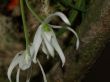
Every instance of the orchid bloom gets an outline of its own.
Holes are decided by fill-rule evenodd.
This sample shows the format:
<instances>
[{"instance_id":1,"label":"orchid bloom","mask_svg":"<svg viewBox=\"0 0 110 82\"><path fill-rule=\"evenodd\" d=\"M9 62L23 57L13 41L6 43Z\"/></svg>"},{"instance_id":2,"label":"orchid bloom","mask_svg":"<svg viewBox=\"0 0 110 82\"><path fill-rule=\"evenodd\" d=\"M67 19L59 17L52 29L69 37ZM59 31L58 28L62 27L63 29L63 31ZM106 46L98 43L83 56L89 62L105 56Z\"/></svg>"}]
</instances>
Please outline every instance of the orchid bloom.
<instances>
[{"instance_id":1,"label":"orchid bloom","mask_svg":"<svg viewBox=\"0 0 110 82\"><path fill-rule=\"evenodd\" d=\"M32 58L33 51L33 47L31 46L29 47L30 51L30 56L27 51L28 50L22 51L20 52L16 54L16 55L13 59L8 69L8 72L7 73L9 81L12 82L11 78L11 74L14 68L18 65L17 73L16 78L16 82L20 82L19 81L20 70L26 70L30 68L31 66L32 60L33 56ZM38 59L37 58L37 62L40 68L43 75L44 81L45 82L47 82L45 74L43 69ZM26 82L29 82L30 81L30 77L26 79Z\"/></svg>"},{"instance_id":2,"label":"orchid bloom","mask_svg":"<svg viewBox=\"0 0 110 82\"><path fill-rule=\"evenodd\" d=\"M7 73L9 81L12 82L11 78L11 74L14 68L18 65L19 65L19 66L16 77L16 82L20 82L19 81L18 77L19 78L20 69L23 70L25 70L29 68L31 64L31 57L28 61L28 64L25 60L25 55L27 54L26 51L22 51L18 53L17 53L15 57L13 59L8 69L8 72Z\"/></svg>"},{"instance_id":3,"label":"orchid bloom","mask_svg":"<svg viewBox=\"0 0 110 82\"><path fill-rule=\"evenodd\" d=\"M34 54L33 62L36 63L36 59L38 51L42 43L42 50L47 56L48 59L49 55L53 57L54 57L54 50L56 50L56 51L60 57L62 62L62 67L64 65L65 61L65 57L63 52L59 45L54 32L52 28L62 28L62 26L50 25L49 22L51 21L52 17L57 16L58 16L62 19L64 23L68 25L69 26L65 28L67 29L75 34L75 35L77 39L76 45L76 49L78 49L79 45L79 39L77 34L74 30L69 27L71 25L69 21L66 16L62 13L60 12L56 12L56 13L49 15L40 26L39 26L37 31L36 32L32 46L34 46L35 51Z\"/></svg>"},{"instance_id":4,"label":"orchid bloom","mask_svg":"<svg viewBox=\"0 0 110 82\"><path fill-rule=\"evenodd\" d=\"M12 61L8 69L8 72L7 73L9 81L12 82L11 78L11 74L14 68L18 65L18 68L16 78L16 82L20 82L19 81L20 70L26 70L30 68L32 62L36 64L37 62L39 66L43 75L44 81L45 82L47 82L46 76L44 71L40 63L40 62L37 57L37 54L39 50L39 49L41 45L42 50L47 56L48 59L50 55L51 56L54 57L54 51L56 51L60 57L62 62L62 66L64 66L65 62L65 57L63 52L59 45L54 32L52 28L62 28L62 26L52 25L48 23L51 21L52 17L57 16L59 16L67 26L68 27L64 27L70 31L76 36L77 40L76 45L76 49L78 49L79 45L79 39L77 34L74 30L69 27L71 25L69 21L66 16L62 13L60 12L56 12L56 13L49 15L38 28L35 34L33 42L31 46L29 46L29 50L30 54L29 55L28 50L22 51L16 54L16 55ZM30 78L27 78L26 82L29 82Z\"/></svg>"}]
</instances>

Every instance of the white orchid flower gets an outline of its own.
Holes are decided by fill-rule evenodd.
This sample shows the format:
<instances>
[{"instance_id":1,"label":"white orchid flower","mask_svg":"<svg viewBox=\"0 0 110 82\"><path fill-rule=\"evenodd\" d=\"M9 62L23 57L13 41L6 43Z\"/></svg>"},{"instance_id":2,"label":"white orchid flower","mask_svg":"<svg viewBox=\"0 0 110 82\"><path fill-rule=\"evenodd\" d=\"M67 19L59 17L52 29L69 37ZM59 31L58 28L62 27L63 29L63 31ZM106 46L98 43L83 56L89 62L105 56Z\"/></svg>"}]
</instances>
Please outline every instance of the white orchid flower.
<instances>
[{"instance_id":1,"label":"white orchid flower","mask_svg":"<svg viewBox=\"0 0 110 82\"><path fill-rule=\"evenodd\" d=\"M16 54L16 55L13 59L8 69L8 72L7 73L9 81L12 82L11 78L11 74L14 68L18 65L18 67L16 77L16 82L20 82L19 81L20 70L25 70L29 68L30 68L32 62L33 56L32 58L33 54L33 46L30 46L30 56L27 51L22 51ZM43 69L38 59L37 58L37 62L40 68L43 75L44 81L45 82L47 82L47 80ZM26 82L29 82L30 81L30 77L26 79Z\"/></svg>"},{"instance_id":2,"label":"white orchid flower","mask_svg":"<svg viewBox=\"0 0 110 82\"><path fill-rule=\"evenodd\" d=\"M31 64L31 62L26 63L25 58L24 51L20 51L22 52L17 53L15 57L13 59L8 69L8 72L7 73L9 81L12 82L11 78L11 74L14 68L18 65L19 65L19 67L17 73L17 81L15 82L20 82L18 81L19 79L18 80L19 76L20 69L25 70L29 68Z\"/></svg>"},{"instance_id":3,"label":"white orchid flower","mask_svg":"<svg viewBox=\"0 0 110 82\"><path fill-rule=\"evenodd\" d=\"M37 62L36 59L38 51L41 45L42 45L42 50L47 56L48 59L49 55L53 57L54 57L54 50L56 50L56 51L60 57L62 62L62 67L64 65L65 61L65 57L63 52L59 45L55 35L55 33L54 33L52 28L62 28L62 26L60 26L50 25L49 23L52 19L52 17L57 16L58 16L62 19L64 23L68 25L69 26L65 29L67 29L74 33L77 39L76 46L77 50L79 46L79 39L77 34L74 30L69 27L71 25L69 21L66 16L62 13L60 12L56 12L56 13L49 15L40 26L39 26L37 31L36 32L33 42L32 47L33 45L35 50L34 55L33 62L36 63Z\"/></svg>"},{"instance_id":4,"label":"white orchid flower","mask_svg":"<svg viewBox=\"0 0 110 82\"><path fill-rule=\"evenodd\" d=\"M79 45L79 39L77 34L74 30L69 27L71 25L69 21L66 16L62 13L60 12L56 12L56 13L49 15L44 21L38 28L35 34L35 35L32 45L30 46L29 47L30 54L29 55L27 50L23 51L20 52L16 54L16 55L12 61L8 69L8 72L7 73L9 81L12 82L11 78L11 74L14 68L18 65L18 68L16 78L16 82L19 82L19 78L20 70L25 70L29 68L30 68L32 62L36 64L37 62L39 66L43 75L44 81L45 82L47 82L46 76L41 64L40 63L37 57L37 54L39 50L39 49L41 45L42 50L47 56L48 59L50 55L51 56L54 57L54 51L56 51L60 57L62 62L62 66L64 66L65 62L65 57L63 52L59 45L54 32L52 28L62 28L62 26L52 25L49 24L49 23L52 19L52 17L57 16L58 16L62 19L64 23L68 25L67 27L64 27L70 31L76 36L77 40L76 45L76 49L78 49ZM29 82L30 78L27 78L26 82Z\"/></svg>"}]
</instances>

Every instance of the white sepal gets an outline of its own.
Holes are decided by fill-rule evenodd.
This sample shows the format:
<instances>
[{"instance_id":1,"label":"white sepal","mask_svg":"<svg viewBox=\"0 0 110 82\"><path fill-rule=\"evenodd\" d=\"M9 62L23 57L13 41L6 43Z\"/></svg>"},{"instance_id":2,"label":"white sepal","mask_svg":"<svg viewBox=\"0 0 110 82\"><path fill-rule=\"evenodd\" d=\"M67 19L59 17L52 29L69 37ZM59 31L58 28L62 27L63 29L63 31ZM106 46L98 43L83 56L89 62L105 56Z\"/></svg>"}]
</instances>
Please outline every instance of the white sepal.
<instances>
[{"instance_id":1,"label":"white sepal","mask_svg":"<svg viewBox=\"0 0 110 82\"><path fill-rule=\"evenodd\" d=\"M38 64L41 70L43 76L44 82L47 82L46 76L42 66L40 63L41 62L37 59Z\"/></svg>"},{"instance_id":2,"label":"white sepal","mask_svg":"<svg viewBox=\"0 0 110 82\"><path fill-rule=\"evenodd\" d=\"M18 65L19 61L18 59L19 55L20 54L23 52L19 52L19 53L17 53L15 57L13 59L8 69L7 75L10 82L12 82L11 78L11 74L14 68Z\"/></svg>"},{"instance_id":3,"label":"white sepal","mask_svg":"<svg viewBox=\"0 0 110 82\"><path fill-rule=\"evenodd\" d=\"M44 43L45 44L48 51L46 52L50 52L49 53L53 58L54 56L54 49L51 43L52 43L52 37L53 37L51 32L44 32L46 33L42 33L42 35Z\"/></svg>"},{"instance_id":4,"label":"white sepal","mask_svg":"<svg viewBox=\"0 0 110 82\"><path fill-rule=\"evenodd\" d=\"M19 82L19 78L20 72L20 68L18 68L16 78L16 82Z\"/></svg>"},{"instance_id":5,"label":"white sepal","mask_svg":"<svg viewBox=\"0 0 110 82\"><path fill-rule=\"evenodd\" d=\"M72 32L75 36L77 40L76 43L76 50L78 50L80 41L79 42L79 38L77 34L74 29L73 29L70 27L65 27L65 29L67 29ZM57 29L64 28L62 26L50 25L52 28L59 28Z\"/></svg>"},{"instance_id":6,"label":"white sepal","mask_svg":"<svg viewBox=\"0 0 110 82\"><path fill-rule=\"evenodd\" d=\"M55 35L53 32L54 37L53 35L52 42L52 44L55 49L60 57L62 62L62 66L64 66L65 62L65 57L63 52L59 45Z\"/></svg>"},{"instance_id":7,"label":"white sepal","mask_svg":"<svg viewBox=\"0 0 110 82\"><path fill-rule=\"evenodd\" d=\"M35 34L32 46L34 46L35 53L34 54L33 62L36 63L37 63L36 59L38 51L40 47L42 40L41 34L42 32L42 25L40 25L37 30Z\"/></svg>"},{"instance_id":8,"label":"white sepal","mask_svg":"<svg viewBox=\"0 0 110 82\"><path fill-rule=\"evenodd\" d=\"M52 17L57 16L59 16L66 24L70 26L71 24L66 16L67 15L65 15L61 12L56 12L56 13L49 15L44 21L44 22L49 23L52 19Z\"/></svg>"},{"instance_id":9,"label":"white sepal","mask_svg":"<svg viewBox=\"0 0 110 82\"><path fill-rule=\"evenodd\" d=\"M49 59L49 53L47 49L45 44L44 43L43 41L42 43L42 51L47 55L47 59Z\"/></svg>"},{"instance_id":10,"label":"white sepal","mask_svg":"<svg viewBox=\"0 0 110 82\"><path fill-rule=\"evenodd\" d=\"M66 28L71 31L76 37L77 41L76 42L76 50L78 50L79 46L79 41L80 43L79 38L77 34L72 28L68 27Z\"/></svg>"}]
</instances>

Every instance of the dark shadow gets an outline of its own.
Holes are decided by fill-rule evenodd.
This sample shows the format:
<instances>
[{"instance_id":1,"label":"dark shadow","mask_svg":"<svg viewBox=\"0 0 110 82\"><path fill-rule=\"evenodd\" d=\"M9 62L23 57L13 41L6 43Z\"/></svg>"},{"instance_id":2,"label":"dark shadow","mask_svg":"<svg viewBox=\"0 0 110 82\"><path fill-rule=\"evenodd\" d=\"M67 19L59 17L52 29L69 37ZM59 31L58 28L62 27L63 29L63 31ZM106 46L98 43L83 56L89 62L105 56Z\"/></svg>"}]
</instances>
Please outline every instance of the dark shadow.
<instances>
[{"instance_id":1,"label":"dark shadow","mask_svg":"<svg viewBox=\"0 0 110 82\"><path fill-rule=\"evenodd\" d=\"M110 82L110 42L108 43L107 43L106 47L101 55L93 66L86 75L85 78L80 82Z\"/></svg>"}]
</instances>

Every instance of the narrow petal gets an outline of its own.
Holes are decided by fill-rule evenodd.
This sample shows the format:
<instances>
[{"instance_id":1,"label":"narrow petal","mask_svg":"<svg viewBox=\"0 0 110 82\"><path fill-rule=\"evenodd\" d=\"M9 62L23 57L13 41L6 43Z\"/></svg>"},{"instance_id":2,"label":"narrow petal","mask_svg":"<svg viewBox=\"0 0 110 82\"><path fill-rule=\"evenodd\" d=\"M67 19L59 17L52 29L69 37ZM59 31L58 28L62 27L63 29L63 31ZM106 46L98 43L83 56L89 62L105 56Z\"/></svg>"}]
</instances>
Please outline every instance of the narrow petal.
<instances>
[{"instance_id":1,"label":"narrow petal","mask_svg":"<svg viewBox=\"0 0 110 82\"><path fill-rule=\"evenodd\" d=\"M51 44L51 39L48 39L47 36L50 36L52 38L51 32L47 33L48 34L44 33L46 34L42 33L42 35L44 43L45 44L48 51L51 56L54 57L54 50L52 45Z\"/></svg>"},{"instance_id":2,"label":"narrow petal","mask_svg":"<svg viewBox=\"0 0 110 82\"><path fill-rule=\"evenodd\" d=\"M42 66L41 65L39 60L37 59L38 64L40 67L42 74L43 74L44 82L47 82L46 76Z\"/></svg>"},{"instance_id":3,"label":"narrow petal","mask_svg":"<svg viewBox=\"0 0 110 82\"><path fill-rule=\"evenodd\" d=\"M35 52L34 46L31 45L30 48L30 54L32 58L32 60Z\"/></svg>"},{"instance_id":4,"label":"narrow petal","mask_svg":"<svg viewBox=\"0 0 110 82\"><path fill-rule=\"evenodd\" d=\"M16 82L19 82L19 78L20 72L20 68L18 68L16 78Z\"/></svg>"},{"instance_id":5,"label":"narrow petal","mask_svg":"<svg viewBox=\"0 0 110 82\"><path fill-rule=\"evenodd\" d=\"M52 42L52 44L55 49L60 57L62 62L62 66L64 66L65 62L65 57L63 52L59 45L55 35L53 32L54 37L53 35Z\"/></svg>"},{"instance_id":6,"label":"narrow petal","mask_svg":"<svg viewBox=\"0 0 110 82\"><path fill-rule=\"evenodd\" d=\"M49 23L51 21L52 17L57 16L59 16L67 25L71 25L67 17L66 18L66 14L65 16L62 12L56 12L56 13L49 15L44 21L44 22Z\"/></svg>"},{"instance_id":7,"label":"narrow petal","mask_svg":"<svg viewBox=\"0 0 110 82\"><path fill-rule=\"evenodd\" d=\"M76 51L79 47L79 41L80 43L79 38L77 34L72 28L68 27L66 28L71 31L76 37L77 40L76 45Z\"/></svg>"},{"instance_id":8,"label":"narrow petal","mask_svg":"<svg viewBox=\"0 0 110 82\"><path fill-rule=\"evenodd\" d=\"M44 43L43 41L42 43L42 51L47 55L47 59L49 59L49 53L47 49L45 44Z\"/></svg>"},{"instance_id":9,"label":"narrow petal","mask_svg":"<svg viewBox=\"0 0 110 82\"><path fill-rule=\"evenodd\" d=\"M8 69L8 72L7 73L9 81L12 82L11 78L11 74L14 68L18 65L19 61L19 54L23 53L22 52L18 52L20 53L17 53L15 57L13 59Z\"/></svg>"},{"instance_id":10,"label":"narrow petal","mask_svg":"<svg viewBox=\"0 0 110 82\"><path fill-rule=\"evenodd\" d=\"M73 33L76 37L77 40L76 45L76 51L79 47L79 42L80 44L79 38L76 32L70 27L66 27L66 29L67 29ZM62 26L50 25L52 28L62 28Z\"/></svg>"},{"instance_id":11,"label":"narrow petal","mask_svg":"<svg viewBox=\"0 0 110 82\"><path fill-rule=\"evenodd\" d=\"M30 78L29 78L25 80L27 81L25 82L30 82Z\"/></svg>"},{"instance_id":12,"label":"narrow petal","mask_svg":"<svg viewBox=\"0 0 110 82\"><path fill-rule=\"evenodd\" d=\"M58 28L58 29L63 27L64 26L52 25L48 24L53 28Z\"/></svg>"},{"instance_id":13,"label":"narrow petal","mask_svg":"<svg viewBox=\"0 0 110 82\"><path fill-rule=\"evenodd\" d=\"M44 32L42 33L49 42L51 41L52 36L52 32L50 31L48 32ZM52 30L52 29L51 28L51 30Z\"/></svg>"},{"instance_id":14,"label":"narrow petal","mask_svg":"<svg viewBox=\"0 0 110 82\"><path fill-rule=\"evenodd\" d=\"M38 30L36 32L33 42L32 46L34 46L35 51L33 61L35 64L37 62L36 59L37 54L42 41L41 32L42 34L42 26L41 24L38 28Z\"/></svg>"},{"instance_id":15,"label":"narrow petal","mask_svg":"<svg viewBox=\"0 0 110 82\"><path fill-rule=\"evenodd\" d=\"M30 82L30 80L31 76L29 76L28 78L27 76L26 82Z\"/></svg>"},{"instance_id":16,"label":"narrow petal","mask_svg":"<svg viewBox=\"0 0 110 82\"><path fill-rule=\"evenodd\" d=\"M26 79L26 82L30 82L32 72L32 68L28 71Z\"/></svg>"}]
</instances>

